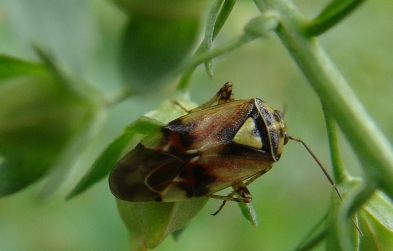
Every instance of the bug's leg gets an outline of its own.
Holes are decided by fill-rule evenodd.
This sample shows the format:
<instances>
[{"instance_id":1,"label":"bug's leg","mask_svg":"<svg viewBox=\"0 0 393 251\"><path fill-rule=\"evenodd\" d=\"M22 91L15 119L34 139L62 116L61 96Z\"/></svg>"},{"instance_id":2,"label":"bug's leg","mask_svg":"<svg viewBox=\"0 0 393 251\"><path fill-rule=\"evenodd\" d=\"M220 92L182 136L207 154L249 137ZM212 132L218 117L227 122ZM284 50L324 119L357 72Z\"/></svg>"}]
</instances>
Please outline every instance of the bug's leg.
<instances>
[{"instance_id":1,"label":"bug's leg","mask_svg":"<svg viewBox=\"0 0 393 251\"><path fill-rule=\"evenodd\" d=\"M214 213L212 213L213 216L217 215L222 209L225 205L227 201L234 201L238 202L247 203L251 202L252 199L251 194L246 186L246 184L242 182L241 182L232 186L234 190L229 194L226 196L219 196L223 201L221 205L218 210ZM233 198L233 197L236 193L240 195L242 197L240 198ZM212 195L215 196L217 195Z\"/></svg>"},{"instance_id":2,"label":"bug's leg","mask_svg":"<svg viewBox=\"0 0 393 251\"><path fill-rule=\"evenodd\" d=\"M241 182L237 183L232 186L234 190L233 192L226 196L212 194L206 195L211 198L220 199L224 201L232 201L244 203L250 203L252 199L251 195L245 183ZM240 195L242 197L238 198L235 198L233 197L236 193Z\"/></svg>"},{"instance_id":3,"label":"bug's leg","mask_svg":"<svg viewBox=\"0 0 393 251\"><path fill-rule=\"evenodd\" d=\"M251 194L248 189L247 186L254 181L271 169L272 166L268 167L262 171L256 174L250 178L245 182L241 182L236 184L232 186L234 189L231 193L226 196L210 195L209 196L209 197L223 200L222 204L216 212L212 214L213 216L218 214L222 209L225 205L227 201L233 201L247 203L251 202L252 196L251 198ZM242 198L233 198L233 197L237 192ZM249 199L248 201L244 200L244 198Z\"/></svg>"},{"instance_id":4,"label":"bug's leg","mask_svg":"<svg viewBox=\"0 0 393 251\"><path fill-rule=\"evenodd\" d=\"M188 110L182 105L177 101L175 100L173 100L172 103L179 106L179 107L185 111L185 112L190 113L190 110Z\"/></svg>"},{"instance_id":5,"label":"bug's leg","mask_svg":"<svg viewBox=\"0 0 393 251\"><path fill-rule=\"evenodd\" d=\"M257 179L264 174L269 171L272 167L272 165L269 166L263 170L256 174L250 178L245 182L244 181L245 186L247 186Z\"/></svg>"},{"instance_id":6,"label":"bug's leg","mask_svg":"<svg viewBox=\"0 0 393 251\"><path fill-rule=\"evenodd\" d=\"M216 215L221 211L226 204L227 200L223 200L222 203L216 212L212 213L211 215L215 216ZM235 189L234 191L233 191L226 196L228 197L233 197L236 193Z\"/></svg>"},{"instance_id":7,"label":"bug's leg","mask_svg":"<svg viewBox=\"0 0 393 251\"><path fill-rule=\"evenodd\" d=\"M225 200L224 200L216 212L210 214L213 216L217 215L223 208L225 205L227 201Z\"/></svg>"},{"instance_id":8,"label":"bug's leg","mask_svg":"<svg viewBox=\"0 0 393 251\"><path fill-rule=\"evenodd\" d=\"M228 102L230 102L234 100L234 96L232 93L232 83L228 82L221 87L221 88L212 99L205 103L187 112L189 112L189 113L205 109L213 105L214 103L221 104Z\"/></svg>"}]
</instances>

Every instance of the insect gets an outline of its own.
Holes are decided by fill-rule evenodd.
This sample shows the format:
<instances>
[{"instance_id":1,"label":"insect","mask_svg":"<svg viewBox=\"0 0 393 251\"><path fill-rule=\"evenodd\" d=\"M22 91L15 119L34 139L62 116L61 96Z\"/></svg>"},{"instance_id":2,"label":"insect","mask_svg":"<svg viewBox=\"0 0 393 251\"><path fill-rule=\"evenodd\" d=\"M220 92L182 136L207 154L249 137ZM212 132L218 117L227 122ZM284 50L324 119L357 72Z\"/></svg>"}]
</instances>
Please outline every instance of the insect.
<instances>
[{"instance_id":1,"label":"insect","mask_svg":"<svg viewBox=\"0 0 393 251\"><path fill-rule=\"evenodd\" d=\"M211 100L192 110L186 115L176 119L147 136L132 150L125 155L114 167L109 177L109 183L112 193L121 200L136 202L152 201L163 202L173 202L185 200L189 198L205 196L223 200L223 204L217 212L221 210L226 201L233 201L245 203L250 203L253 197L246 186L271 169L273 164L279 160L284 146L290 138L303 144L320 166L341 198L332 180L315 156L302 141L288 135L286 126L281 112L273 109L260 99L256 98L235 101L232 92L232 83L226 83ZM233 192L226 196L218 195L214 193L232 186ZM236 193L240 197L233 197Z\"/></svg>"}]
</instances>

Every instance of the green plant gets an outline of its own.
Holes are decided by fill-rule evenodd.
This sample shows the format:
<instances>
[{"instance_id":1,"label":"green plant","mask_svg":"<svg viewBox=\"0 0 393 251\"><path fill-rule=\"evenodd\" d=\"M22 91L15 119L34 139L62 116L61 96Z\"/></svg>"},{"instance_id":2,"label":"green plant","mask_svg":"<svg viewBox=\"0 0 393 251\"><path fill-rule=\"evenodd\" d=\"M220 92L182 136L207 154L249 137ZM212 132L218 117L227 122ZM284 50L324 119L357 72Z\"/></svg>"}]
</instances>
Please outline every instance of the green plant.
<instances>
[{"instance_id":1,"label":"green plant","mask_svg":"<svg viewBox=\"0 0 393 251\"><path fill-rule=\"evenodd\" d=\"M188 96L192 76L197 66L204 64L209 77L213 78L213 59L251 42L275 33L318 95L325 118L335 181L345 196L343 204L333 195L325 226L310 234L307 239L297 250L307 250L326 238L327 250L382 250L391 246L392 227L390 222L392 218L393 180L393 150L390 143L378 128L344 78L322 49L316 37L322 35L351 14L364 0L333 0L320 11L316 18L306 19L290 0L253 0L259 15L249 20L240 36L213 47L213 41L220 33L237 2L232 0L217 0L212 6L207 18L204 39L192 57L187 56L192 49L199 31L201 15L209 2L202 1L197 3L190 1L173 5L170 0L162 6L172 6L174 11L156 11L152 6L153 0L144 4L137 1L115 1L127 14L128 20L120 49L122 57L120 61L123 87L109 94L92 87L66 71L53 59L40 49L35 50L44 63L32 63L5 56L0 57L0 119L0 195L6 196L22 189L36 181L51 174L51 179L42 195L47 196L65 175L72 161L86 146L101 127L109 108L124 100L140 95L152 94L176 76L181 75L175 98L187 108L195 106ZM119 210L132 236L132 246L137 249L153 248L160 244L168 234L185 226L206 203L205 198L192 204L185 203L181 205L175 203L162 205L118 202ZM122 134L116 138L96 160L88 172L68 195L68 199L75 197L106 176L120 157L151 131L165 123L183 114L182 109L168 101L146 116L156 120L143 117L128 125ZM351 178L342 163L338 147L336 123L348 140L360 162L364 177L360 179ZM362 237L347 220L352 214L363 233ZM143 213L153 207L146 222L138 221ZM147 225L155 225L150 231L139 231ZM255 219L247 216L255 225ZM249 214L253 209L244 210ZM157 219L163 220L157 225Z\"/></svg>"}]
</instances>

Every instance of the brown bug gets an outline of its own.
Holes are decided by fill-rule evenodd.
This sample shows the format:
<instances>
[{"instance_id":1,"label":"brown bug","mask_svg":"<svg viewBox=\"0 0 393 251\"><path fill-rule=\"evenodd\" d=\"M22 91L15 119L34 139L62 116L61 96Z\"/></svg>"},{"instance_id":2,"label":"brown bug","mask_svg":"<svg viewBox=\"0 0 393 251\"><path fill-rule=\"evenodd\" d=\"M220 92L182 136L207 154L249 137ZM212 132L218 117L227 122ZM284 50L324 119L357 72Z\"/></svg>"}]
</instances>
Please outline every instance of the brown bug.
<instances>
[{"instance_id":1,"label":"brown bug","mask_svg":"<svg viewBox=\"0 0 393 251\"><path fill-rule=\"evenodd\" d=\"M135 202L147 201L168 202L182 201L189 198L204 196L224 200L223 206L227 200L248 203L253 199L246 186L271 169L273 164L279 160L284 146L290 139L302 143L311 154L335 188L337 193L341 197L333 181L312 152L301 140L291 137L287 133L287 129L281 112L273 109L261 100L257 98L235 101L232 94L232 83L226 83L210 101L192 110L186 115L176 119L145 137L134 149L129 152L116 164L109 177L109 184L112 192L118 199ZM228 187L232 187L234 191L226 196L216 195L215 193ZM233 197L237 193L241 198Z\"/></svg>"}]
</instances>

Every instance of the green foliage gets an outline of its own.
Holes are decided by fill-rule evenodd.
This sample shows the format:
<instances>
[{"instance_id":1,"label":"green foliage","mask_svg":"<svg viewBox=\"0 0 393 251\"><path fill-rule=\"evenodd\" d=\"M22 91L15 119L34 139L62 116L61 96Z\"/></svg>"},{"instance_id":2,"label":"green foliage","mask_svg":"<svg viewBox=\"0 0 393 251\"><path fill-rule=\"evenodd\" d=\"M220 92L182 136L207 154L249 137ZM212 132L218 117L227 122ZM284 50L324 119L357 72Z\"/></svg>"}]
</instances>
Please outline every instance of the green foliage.
<instances>
[{"instance_id":1,"label":"green foliage","mask_svg":"<svg viewBox=\"0 0 393 251\"><path fill-rule=\"evenodd\" d=\"M118 209L120 214L129 231L131 244L133 250L143 250L155 248L170 234L180 229L184 228L187 223L191 219L204 207L208 200L205 196L201 198L194 198L186 201L167 203L147 202L135 203L117 200Z\"/></svg>"},{"instance_id":2,"label":"green foliage","mask_svg":"<svg viewBox=\"0 0 393 251\"><path fill-rule=\"evenodd\" d=\"M320 13L317 17L311 20L308 24L305 29L306 33L311 36L316 36L321 34L327 31L327 30L335 25L352 12L356 8L365 1L363 0L332 0Z\"/></svg>"},{"instance_id":3,"label":"green foliage","mask_svg":"<svg viewBox=\"0 0 393 251\"><path fill-rule=\"evenodd\" d=\"M120 53L120 59L121 71L124 83L128 85L134 90L144 93L151 92L159 86L167 82L168 78L173 75L173 71L182 63L189 53L194 44L198 34L199 26L199 19L194 18L183 20L174 19L166 20L154 17L147 17L139 15L134 15L126 26Z\"/></svg>"},{"instance_id":4,"label":"green foliage","mask_svg":"<svg viewBox=\"0 0 393 251\"><path fill-rule=\"evenodd\" d=\"M388 198L383 194L377 191L364 206L360 209L359 214L359 221L361 229L364 229L362 237L360 241L360 250L382 250L387 247L391 247L393 244L392 234L393 230L392 222L391 220L393 216L393 206L389 198Z\"/></svg>"},{"instance_id":5,"label":"green foliage","mask_svg":"<svg viewBox=\"0 0 393 251\"><path fill-rule=\"evenodd\" d=\"M243 204L245 203L238 203L238 207L239 206L242 213L245 218L255 227L259 226L258 225L258 217L256 212L251 203Z\"/></svg>"},{"instance_id":6,"label":"green foliage","mask_svg":"<svg viewBox=\"0 0 393 251\"><path fill-rule=\"evenodd\" d=\"M105 51L104 62L113 67L104 73L99 72L87 82L94 82L114 71L121 72L121 88L114 96L85 83L77 74L75 59L69 59L70 49L54 55L63 59L75 72L69 73L61 60L53 59L39 49L34 50L43 63L35 63L4 55L0 57L0 198L13 194L44 178L50 177L43 195L49 195L60 182L101 129L103 120L110 109L125 99L135 102L130 110L123 111L122 127L130 123L96 158L88 171L68 195L67 199L75 198L106 177L118 160L142 139L173 119L185 114L184 108L191 109L197 105L187 97L193 73L197 66L204 64L208 77L213 78L213 60L252 41L271 36L274 31L320 99L325 117L335 180L343 194L343 202L333 193L327 219L317 229L318 233L310 234L297 250L309 250L322 241L326 240L326 250L383 250L393 246L393 204L393 152L391 144L368 114L350 86L320 46L316 37L344 22L365 0L332 0L312 19L306 18L290 0L254 0L256 15L239 15L247 18L239 35L226 42L228 34L227 26L236 7L234 0L216 0L207 15L208 1L198 1L114 0L123 12L123 20L113 25L122 36L111 33L113 24L111 18L103 18L105 25L112 27L104 31L120 39L116 43L118 57L114 59L112 50ZM134 203L117 200L117 206L121 217L127 228L133 250L144 250L158 247L169 234L182 230L206 204L207 197L174 203ZM361 179L353 179L341 159L341 152L338 144L336 123L342 131L360 162L360 166L365 176ZM178 93L171 98L159 96L166 100L154 110L141 117L144 104L141 95L149 103L149 97L155 95L180 73L181 77L177 87ZM239 204L242 214L255 226L259 223L256 214L268 209L270 205L256 206ZM50 41L67 41L61 37L73 29L62 28L62 21L53 23L53 29L61 35L56 39L44 37L38 42L47 41L46 47L53 48ZM206 23L203 39L193 56L189 56L200 33L200 26L205 19ZM86 47L87 42L80 46L73 44L79 58L95 46ZM31 10L54 11L56 5L44 4L45 8L36 7ZM256 95L253 89L245 88L247 97ZM120 87L105 79L105 87ZM270 198L274 199L276 192L266 191ZM266 72L269 65L275 65L273 58L265 66ZM238 241L243 231L238 231L234 240ZM129 123L130 113L136 121ZM287 211L292 213L292 208L281 206ZM214 221L218 222L224 219L215 216ZM75 37L83 37L83 33L77 33ZM281 68L278 75L285 75ZM246 73L253 67L243 69ZM40 20L37 15L31 20ZM217 46L213 40L220 40ZM279 88L279 80L274 90ZM280 243L275 243L278 251ZM359 226L361 233L355 229Z\"/></svg>"},{"instance_id":7,"label":"green foliage","mask_svg":"<svg viewBox=\"0 0 393 251\"><path fill-rule=\"evenodd\" d=\"M2 159L0 166L0 196L12 194L24 188L48 174L53 168L62 168L67 169L72 162L69 158L85 144L89 134L100 124L99 120L102 115L102 101L99 95L95 94L93 89L89 89L89 93L83 92L81 88L73 88L76 83L66 82L62 79L46 65L29 63L2 55L0 59L1 74L0 79L0 118L1 122L0 131L0 155Z\"/></svg>"},{"instance_id":8,"label":"green foliage","mask_svg":"<svg viewBox=\"0 0 393 251\"><path fill-rule=\"evenodd\" d=\"M132 123L125 128L123 134L119 135L101 154L96 160L93 164L90 169L85 175L82 179L77 185L70 193L67 197L68 200L80 194L97 182L107 176L113 167L121 157L135 146L142 138L156 129L163 125L163 124L155 120L151 119L147 117L142 117Z\"/></svg>"}]
</instances>

